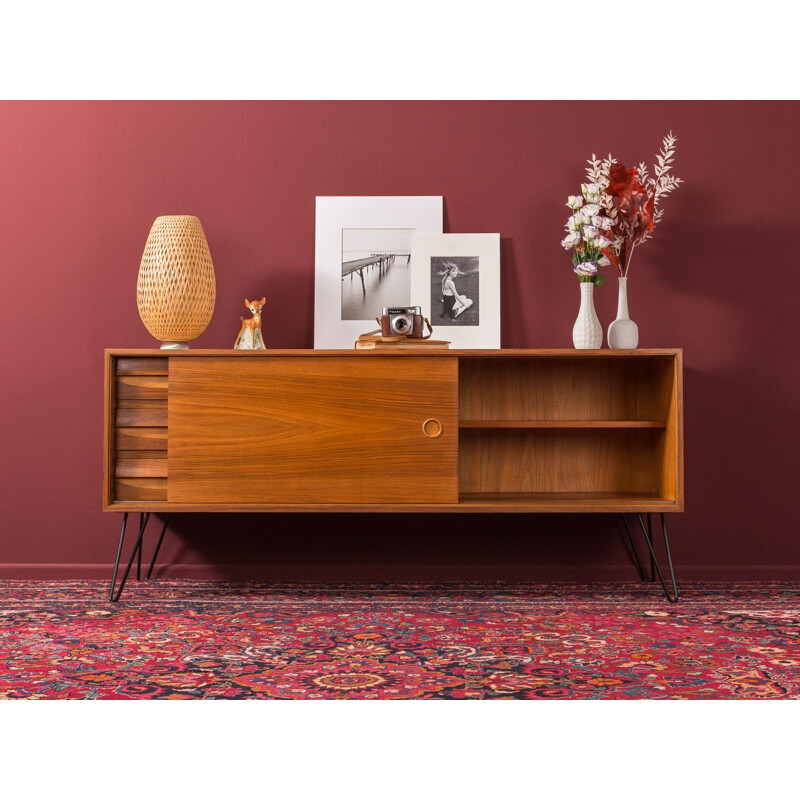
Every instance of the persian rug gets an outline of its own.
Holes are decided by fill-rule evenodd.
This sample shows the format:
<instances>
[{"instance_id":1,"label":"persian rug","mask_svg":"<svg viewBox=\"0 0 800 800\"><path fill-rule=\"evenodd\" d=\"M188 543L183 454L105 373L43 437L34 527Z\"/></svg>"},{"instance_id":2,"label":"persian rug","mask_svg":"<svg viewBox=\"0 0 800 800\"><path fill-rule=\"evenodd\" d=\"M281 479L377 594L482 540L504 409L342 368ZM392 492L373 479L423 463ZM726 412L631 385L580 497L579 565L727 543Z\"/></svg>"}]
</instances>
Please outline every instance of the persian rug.
<instances>
[{"instance_id":1,"label":"persian rug","mask_svg":"<svg viewBox=\"0 0 800 800\"><path fill-rule=\"evenodd\" d=\"M800 583L681 584L682 601L670 606L655 584L269 584L160 580L128 584L118 605L107 602L108 584L95 581L0 581L0 698L171 699L637 699L769 699L800 698Z\"/></svg>"}]
</instances>

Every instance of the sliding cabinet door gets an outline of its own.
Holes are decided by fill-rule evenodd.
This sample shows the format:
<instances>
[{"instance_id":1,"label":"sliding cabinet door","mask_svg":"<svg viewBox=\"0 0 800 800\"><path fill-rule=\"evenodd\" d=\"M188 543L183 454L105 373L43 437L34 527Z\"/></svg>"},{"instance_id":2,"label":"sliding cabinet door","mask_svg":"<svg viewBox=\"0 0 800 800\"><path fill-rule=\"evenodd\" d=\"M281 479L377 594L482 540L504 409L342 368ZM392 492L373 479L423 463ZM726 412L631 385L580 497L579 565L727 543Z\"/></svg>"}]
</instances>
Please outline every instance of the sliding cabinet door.
<instances>
[{"instance_id":1,"label":"sliding cabinet door","mask_svg":"<svg viewBox=\"0 0 800 800\"><path fill-rule=\"evenodd\" d=\"M169 383L168 501L172 503L246 504L457 503L457 359L445 357L333 356L254 356L170 358Z\"/></svg>"}]
</instances>

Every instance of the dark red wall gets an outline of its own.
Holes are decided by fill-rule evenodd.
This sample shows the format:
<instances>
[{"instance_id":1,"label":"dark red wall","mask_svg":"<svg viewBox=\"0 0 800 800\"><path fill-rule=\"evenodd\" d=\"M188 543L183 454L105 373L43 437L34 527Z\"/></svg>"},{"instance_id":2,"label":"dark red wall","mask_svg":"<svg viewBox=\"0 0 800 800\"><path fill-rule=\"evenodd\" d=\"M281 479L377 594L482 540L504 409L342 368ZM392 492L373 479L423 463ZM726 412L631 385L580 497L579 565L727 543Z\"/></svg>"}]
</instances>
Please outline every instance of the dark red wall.
<instances>
[{"instance_id":1,"label":"dark red wall","mask_svg":"<svg viewBox=\"0 0 800 800\"><path fill-rule=\"evenodd\" d=\"M687 183L665 201L665 217L652 240L636 252L629 279L630 305L643 345L685 348L686 514L672 518L673 549L681 577L800 577L799 505L795 454L800 432L800 361L796 352L798 295L797 264L800 104L719 102L8 102L0 104L1 357L0 574L17 577L104 575L114 554L120 517L101 513L102 349L156 345L138 318L135 296L138 265L150 226L157 215L187 213L201 217L215 263L218 297L214 319L196 347L231 348L245 296L267 295L264 330L269 348L313 346L314 204L315 195L444 195L446 231L502 233L502 342L505 347L569 347L580 292L560 245L568 194L577 193L587 156L611 152L625 162L651 161L668 129L678 136L676 171ZM631 577L617 516L523 517L187 515L177 519L162 552L175 575L347 578ZM616 289L614 278L595 295L604 327L615 317Z\"/></svg>"}]
</instances>

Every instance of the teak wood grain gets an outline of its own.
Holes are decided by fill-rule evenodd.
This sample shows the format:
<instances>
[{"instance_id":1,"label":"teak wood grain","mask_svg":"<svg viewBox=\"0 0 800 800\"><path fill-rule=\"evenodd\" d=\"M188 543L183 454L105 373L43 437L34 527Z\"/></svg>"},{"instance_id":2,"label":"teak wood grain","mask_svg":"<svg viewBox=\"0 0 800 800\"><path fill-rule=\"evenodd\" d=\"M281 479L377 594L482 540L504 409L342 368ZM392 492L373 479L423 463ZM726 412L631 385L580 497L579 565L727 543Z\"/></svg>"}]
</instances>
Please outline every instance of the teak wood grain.
<instances>
[{"instance_id":1,"label":"teak wood grain","mask_svg":"<svg viewBox=\"0 0 800 800\"><path fill-rule=\"evenodd\" d=\"M657 380L662 371L670 367L669 360L640 357L632 359L621 359L607 351L598 351L607 355L590 358L562 358L520 357L514 360L493 357L464 359L460 368L460 419L473 421L516 420L556 421L561 420L581 421L604 420L610 421L665 420L666 400L658 390Z\"/></svg>"},{"instance_id":2,"label":"teak wood grain","mask_svg":"<svg viewBox=\"0 0 800 800\"><path fill-rule=\"evenodd\" d=\"M166 399L168 378L166 375L122 375L117 378L116 396L118 400L153 400Z\"/></svg>"},{"instance_id":3,"label":"teak wood grain","mask_svg":"<svg viewBox=\"0 0 800 800\"><path fill-rule=\"evenodd\" d=\"M553 350L439 351L389 353L365 351L174 351L106 351L103 508L123 510L219 511L500 512L683 511L683 409L681 350L596 351ZM428 417L442 420L444 433L438 439L425 437L421 425Z\"/></svg>"},{"instance_id":4,"label":"teak wood grain","mask_svg":"<svg viewBox=\"0 0 800 800\"><path fill-rule=\"evenodd\" d=\"M168 371L169 361L168 357L121 357L116 359L116 375L168 375Z\"/></svg>"},{"instance_id":5,"label":"teak wood grain","mask_svg":"<svg viewBox=\"0 0 800 800\"><path fill-rule=\"evenodd\" d=\"M418 357L387 363L385 359L353 357L346 359L275 358L244 361L216 358L174 361L170 366L169 383L168 496L169 502L266 503L457 502L457 363L455 359L432 361ZM441 421L444 430L437 439L424 435L422 425L429 417Z\"/></svg>"},{"instance_id":6,"label":"teak wood grain","mask_svg":"<svg viewBox=\"0 0 800 800\"><path fill-rule=\"evenodd\" d=\"M589 495L604 493L645 493L656 496L659 492L657 453L659 432L653 429L595 429L476 430L462 431L460 439L460 489L465 494L505 494L582 493Z\"/></svg>"},{"instance_id":7,"label":"teak wood grain","mask_svg":"<svg viewBox=\"0 0 800 800\"><path fill-rule=\"evenodd\" d=\"M104 472L104 505L139 503L164 503L167 499L166 483L167 473L167 381L169 358L162 356L145 357L119 356L106 352L106 386Z\"/></svg>"},{"instance_id":8,"label":"teak wood grain","mask_svg":"<svg viewBox=\"0 0 800 800\"><path fill-rule=\"evenodd\" d=\"M127 401L123 400L118 401L116 412L116 427L166 427L168 422L168 407L166 398L162 400Z\"/></svg>"},{"instance_id":9,"label":"teak wood grain","mask_svg":"<svg viewBox=\"0 0 800 800\"><path fill-rule=\"evenodd\" d=\"M133 451L129 453L122 452L117 455L115 474L116 478L167 478L167 451Z\"/></svg>"},{"instance_id":10,"label":"teak wood grain","mask_svg":"<svg viewBox=\"0 0 800 800\"><path fill-rule=\"evenodd\" d=\"M167 450L167 438L168 428L164 427L120 427L115 430L115 447L116 451L137 450Z\"/></svg>"},{"instance_id":11,"label":"teak wood grain","mask_svg":"<svg viewBox=\"0 0 800 800\"><path fill-rule=\"evenodd\" d=\"M461 420L458 425L462 429L484 429L515 428L519 429L544 428L556 429L601 428L666 428L666 422L659 420Z\"/></svg>"},{"instance_id":12,"label":"teak wood grain","mask_svg":"<svg viewBox=\"0 0 800 800\"><path fill-rule=\"evenodd\" d=\"M122 501L138 501L161 502L166 501L166 479L158 478L116 478L114 490L116 499Z\"/></svg>"}]
</instances>

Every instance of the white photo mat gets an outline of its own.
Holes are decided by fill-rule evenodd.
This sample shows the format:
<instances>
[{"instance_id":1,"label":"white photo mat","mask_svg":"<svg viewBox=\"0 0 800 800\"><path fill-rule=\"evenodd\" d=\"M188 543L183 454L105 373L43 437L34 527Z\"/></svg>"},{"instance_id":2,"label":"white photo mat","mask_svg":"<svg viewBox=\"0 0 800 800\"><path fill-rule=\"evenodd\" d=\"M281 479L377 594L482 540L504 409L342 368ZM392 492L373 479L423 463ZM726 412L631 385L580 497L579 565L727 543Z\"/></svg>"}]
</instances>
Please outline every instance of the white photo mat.
<instances>
[{"instance_id":1,"label":"white photo mat","mask_svg":"<svg viewBox=\"0 0 800 800\"><path fill-rule=\"evenodd\" d=\"M417 298L410 252L412 235L419 233L441 233L443 221L443 196L333 197L316 197L315 278L315 307L314 348L319 349L352 349L358 336L376 328L375 316L380 314L380 305L422 305L424 294ZM382 253L387 253L387 261L380 263L365 263Z\"/></svg>"},{"instance_id":2,"label":"white photo mat","mask_svg":"<svg viewBox=\"0 0 800 800\"><path fill-rule=\"evenodd\" d=\"M423 314L432 321L434 338L450 341L453 348L470 349L500 349L500 234L417 234L412 237L412 275L411 292L416 304L422 305Z\"/></svg>"}]
</instances>

